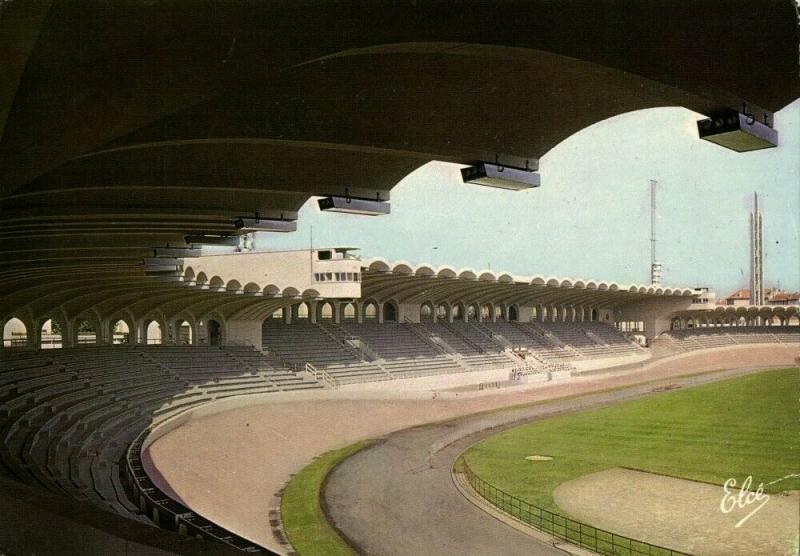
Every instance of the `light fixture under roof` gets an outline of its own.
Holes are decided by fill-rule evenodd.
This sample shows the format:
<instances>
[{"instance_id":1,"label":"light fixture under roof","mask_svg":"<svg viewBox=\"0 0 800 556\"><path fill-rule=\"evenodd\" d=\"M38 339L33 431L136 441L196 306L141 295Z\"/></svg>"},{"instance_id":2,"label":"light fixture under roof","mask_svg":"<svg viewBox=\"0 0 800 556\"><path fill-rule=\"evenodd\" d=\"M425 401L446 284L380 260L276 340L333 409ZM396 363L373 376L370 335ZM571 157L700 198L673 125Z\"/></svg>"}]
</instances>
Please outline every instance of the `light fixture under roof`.
<instances>
[{"instance_id":1,"label":"light fixture under roof","mask_svg":"<svg viewBox=\"0 0 800 556\"><path fill-rule=\"evenodd\" d=\"M347 196L328 196L317 200L320 210L331 212L337 212L373 216L385 215L390 214L390 203L386 201L358 198Z\"/></svg>"},{"instance_id":2,"label":"light fixture under roof","mask_svg":"<svg viewBox=\"0 0 800 556\"><path fill-rule=\"evenodd\" d=\"M468 183L490 187L512 190L521 190L539 187L541 183L540 174L532 170L509 167L490 163L483 162L461 169L461 173L464 183Z\"/></svg>"},{"instance_id":3,"label":"light fixture under roof","mask_svg":"<svg viewBox=\"0 0 800 556\"><path fill-rule=\"evenodd\" d=\"M199 235L187 235L184 239L187 244L207 245L228 246L232 246L234 247L239 245L239 235L211 235L201 234Z\"/></svg>"},{"instance_id":4,"label":"light fixture under roof","mask_svg":"<svg viewBox=\"0 0 800 556\"><path fill-rule=\"evenodd\" d=\"M766 117L764 122L757 121L752 114L742 113L732 110L727 110L712 115L708 118L697 122L698 130L700 138L737 152L746 152L778 146L778 132L766 123Z\"/></svg>"},{"instance_id":5,"label":"light fixture under roof","mask_svg":"<svg viewBox=\"0 0 800 556\"><path fill-rule=\"evenodd\" d=\"M234 222L234 226L237 231L260 232L275 232L284 233L296 231L297 227L297 222L293 220L276 219L259 217L258 214L254 217L240 217Z\"/></svg>"}]
</instances>

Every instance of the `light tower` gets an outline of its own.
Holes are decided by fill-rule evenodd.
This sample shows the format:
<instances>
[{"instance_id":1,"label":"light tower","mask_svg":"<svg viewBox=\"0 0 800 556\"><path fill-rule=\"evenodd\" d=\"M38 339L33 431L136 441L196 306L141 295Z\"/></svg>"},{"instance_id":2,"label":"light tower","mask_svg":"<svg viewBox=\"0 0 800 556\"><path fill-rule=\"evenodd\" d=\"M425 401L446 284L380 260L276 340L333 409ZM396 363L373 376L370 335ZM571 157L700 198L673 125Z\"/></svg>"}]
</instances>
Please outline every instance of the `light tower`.
<instances>
[{"instance_id":1,"label":"light tower","mask_svg":"<svg viewBox=\"0 0 800 556\"><path fill-rule=\"evenodd\" d=\"M757 193L754 193L754 209L750 216L750 301L751 305L764 305L763 273L763 227L762 216L758 206L758 198Z\"/></svg>"},{"instance_id":2,"label":"light tower","mask_svg":"<svg viewBox=\"0 0 800 556\"><path fill-rule=\"evenodd\" d=\"M650 180L651 208L651 237L650 241L651 245L651 260L650 271L651 285L658 286L661 284L662 267L662 263L657 261L656 254L656 191L658 182L655 180Z\"/></svg>"}]
</instances>

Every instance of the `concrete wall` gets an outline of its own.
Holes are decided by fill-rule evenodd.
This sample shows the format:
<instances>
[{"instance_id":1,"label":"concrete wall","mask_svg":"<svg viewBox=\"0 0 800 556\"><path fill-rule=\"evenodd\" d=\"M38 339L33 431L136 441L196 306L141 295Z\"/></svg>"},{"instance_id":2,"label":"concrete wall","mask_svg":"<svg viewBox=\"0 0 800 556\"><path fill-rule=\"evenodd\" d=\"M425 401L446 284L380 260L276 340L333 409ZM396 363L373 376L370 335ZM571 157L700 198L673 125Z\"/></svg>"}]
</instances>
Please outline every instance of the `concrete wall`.
<instances>
[{"instance_id":1,"label":"concrete wall","mask_svg":"<svg viewBox=\"0 0 800 556\"><path fill-rule=\"evenodd\" d=\"M623 306L617 316L617 320L624 321L643 321L645 325L645 338L651 339L670 329L671 315L677 311L687 310L693 307L692 297L686 297L670 297L646 299Z\"/></svg>"},{"instance_id":2,"label":"concrete wall","mask_svg":"<svg viewBox=\"0 0 800 556\"><path fill-rule=\"evenodd\" d=\"M230 320L227 324L227 337L223 339L225 344L240 344L251 345L260 351L262 348L262 320L253 321L245 320Z\"/></svg>"},{"instance_id":3,"label":"concrete wall","mask_svg":"<svg viewBox=\"0 0 800 556\"><path fill-rule=\"evenodd\" d=\"M314 273L361 273L361 261L346 259L317 261L317 248L313 252L308 250L261 253L237 253L208 256L185 260L184 267L191 268L195 276L203 272L209 280L218 275L226 285L231 280L237 280L243 288L248 283L256 283L262 290L271 285L283 290L290 287L297 289L301 293L306 290L316 290L321 297L334 298L357 298L361 296L361 282L318 282L314 280Z\"/></svg>"}]
</instances>

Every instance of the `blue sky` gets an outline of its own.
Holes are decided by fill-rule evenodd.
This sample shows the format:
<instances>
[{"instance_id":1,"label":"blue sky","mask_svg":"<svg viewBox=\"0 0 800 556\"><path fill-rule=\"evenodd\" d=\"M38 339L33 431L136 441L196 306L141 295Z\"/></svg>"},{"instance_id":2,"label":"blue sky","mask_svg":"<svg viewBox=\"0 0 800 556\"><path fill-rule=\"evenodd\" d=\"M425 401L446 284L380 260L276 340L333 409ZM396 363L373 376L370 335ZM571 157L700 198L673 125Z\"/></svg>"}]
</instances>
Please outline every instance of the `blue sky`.
<instances>
[{"instance_id":1,"label":"blue sky","mask_svg":"<svg viewBox=\"0 0 800 556\"><path fill-rule=\"evenodd\" d=\"M665 285L709 285L724 295L749 284L748 213L752 204L752 193L757 190L764 217L765 285L800 291L800 99L774 116L780 139L779 148L740 154L698 139L695 122L702 116L682 108L660 108L625 114L599 123L566 139L540 160L543 187L517 193L463 184L456 164L430 163L406 177L392 191L392 215L379 217L321 213L313 200L302 208L296 234L259 234L256 249L307 248L312 225L315 245L342 245L362 247L362 256L508 271L515 273L612 280L622 283L649 281L649 178L658 180L658 257L663 263Z\"/></svg>"}]
</instances>

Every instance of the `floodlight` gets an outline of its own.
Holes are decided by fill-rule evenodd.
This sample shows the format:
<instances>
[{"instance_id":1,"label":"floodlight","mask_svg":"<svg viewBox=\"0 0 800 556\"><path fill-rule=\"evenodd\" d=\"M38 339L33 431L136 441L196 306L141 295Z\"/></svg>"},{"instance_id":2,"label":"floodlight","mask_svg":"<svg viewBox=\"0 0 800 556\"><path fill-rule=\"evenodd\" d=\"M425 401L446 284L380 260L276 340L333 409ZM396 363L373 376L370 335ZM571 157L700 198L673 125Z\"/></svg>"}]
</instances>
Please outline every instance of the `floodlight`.
<instances>
[{"instance_id":1,"label":"floodlight","mask_svg":"<svg viewBox=\"0 0 800 556\"><path fill-rule=\"evenodd\" d=\"M737 152L745 152L774 147L778 144L778 132L766 124L755 120L753 116L732 110L728 110L713 115L709 118L697 122L698 130L700 138Z\"/></svg>"},{"instance_id":2,"label":"floodlight","mask_svg":"<svg viewBox=\"0 0 800 556\"><path fill-rule=\"evenodd\" d=\"M328 196L318 200L319 210L372 216L386 215L390 213L390 203L386 201L349 197L337 196Z\"/></svg>"},{"instance_id":3,"label":"floodlight","mask_svg":"<svg viewBox=\"0 0 800 556\"><path fill-rule=\"evenodd\" d=\"M255 217L240 217L233 223L236 230L248 231L271 232L278 232L283 233L296 231L297 227L297 221L280 219L265 218L257 216Z\"/></svg>"},{"instance_id":4,"label":"floodlight","mask_svg":"<svg viewBox=\"0 0 800 556\"><path fill-rule=\"evenodd\" d=\"M540 174L531 170L516 168L481 162L475 165L460 169L464 183L470 183L485 186L513 190L521 190L539 187L541 183Z\"/></svg>"},{"instance_id":5,"label":"floodlight","mask_svg":"<svg viewBox=\"0 0 800 556\"><path fill-rule=\"evenodd\" d=\"M211 245L226 246L235 246L239 245L239 235L208 235L202 234L200 235L187 235L184 239L187 244Z\"/></svg>"}]
</instances>

